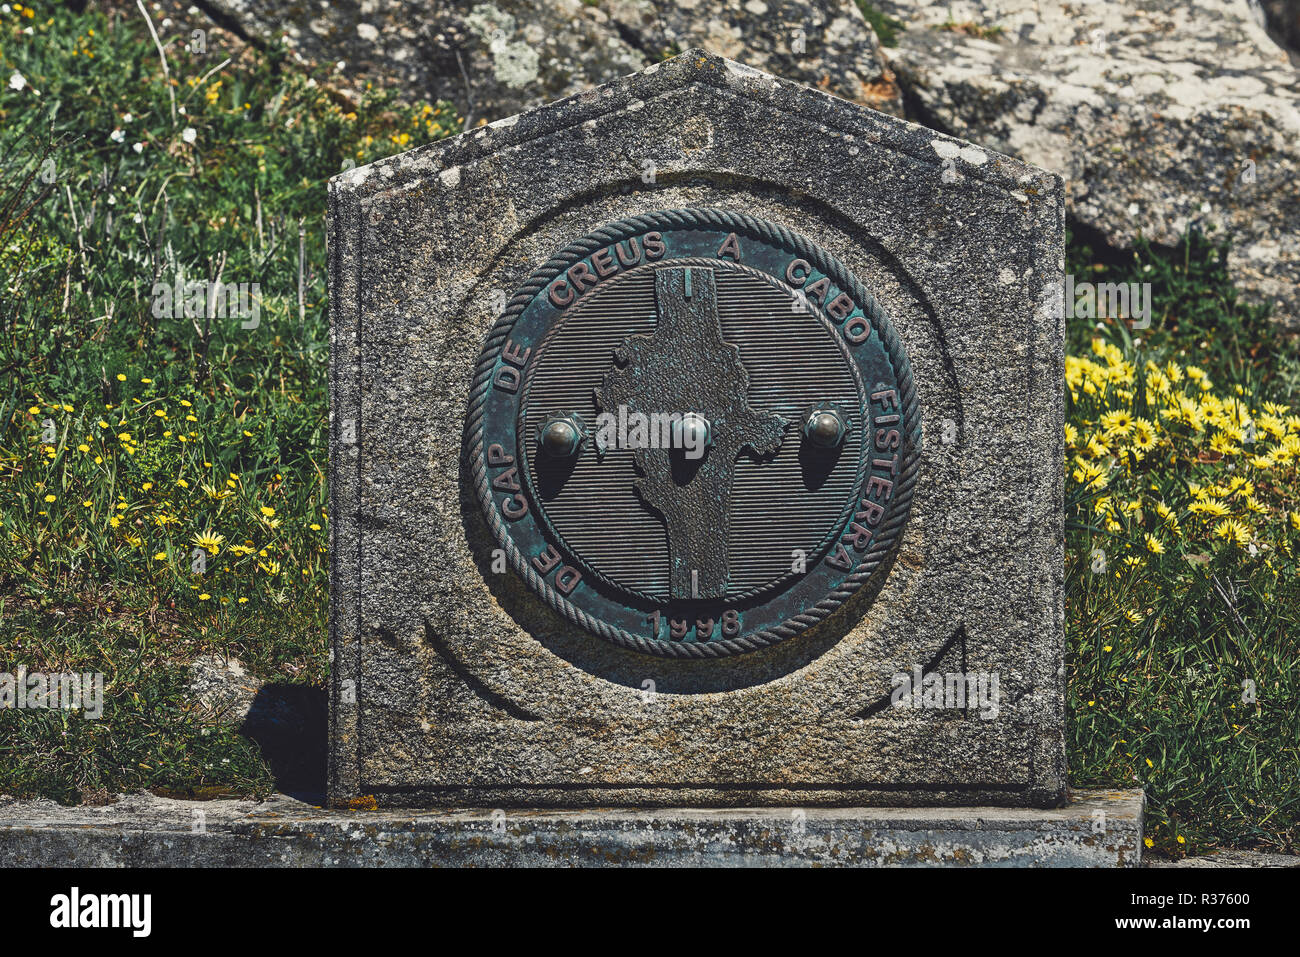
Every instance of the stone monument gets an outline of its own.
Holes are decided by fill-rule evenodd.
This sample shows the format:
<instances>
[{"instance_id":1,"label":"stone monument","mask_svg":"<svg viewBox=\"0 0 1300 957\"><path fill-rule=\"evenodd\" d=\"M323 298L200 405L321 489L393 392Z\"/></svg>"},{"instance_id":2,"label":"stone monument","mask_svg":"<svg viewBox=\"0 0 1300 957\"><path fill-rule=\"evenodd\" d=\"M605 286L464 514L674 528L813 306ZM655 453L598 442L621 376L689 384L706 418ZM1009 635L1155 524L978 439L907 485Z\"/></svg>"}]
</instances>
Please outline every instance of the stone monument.
<instances>
[{"instance_id":1,"label":"stone monument","mask_svg":"<svg viewBox=\"0 0 1300 957\"><path fill-rule=\"evenodd\" d=\"M1057 175L694 49L630 78L338 176L330 185L332 656L330 798L334 807L627 808L1061 806L1066 803L1062 629L1063 323L1049 302L1062 274L1063 188Z\"/></svg>"}]
</instances>

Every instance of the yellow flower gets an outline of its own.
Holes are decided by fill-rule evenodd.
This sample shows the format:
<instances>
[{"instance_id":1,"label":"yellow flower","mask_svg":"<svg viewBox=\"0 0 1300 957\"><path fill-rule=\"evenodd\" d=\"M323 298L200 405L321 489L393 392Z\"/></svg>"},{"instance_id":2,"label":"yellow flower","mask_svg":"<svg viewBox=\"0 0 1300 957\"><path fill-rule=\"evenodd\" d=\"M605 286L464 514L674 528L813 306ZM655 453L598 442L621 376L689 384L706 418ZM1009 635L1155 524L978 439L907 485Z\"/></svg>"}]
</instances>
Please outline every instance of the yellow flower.
<instances>
[{"instance_id":1,"label":"yellow flower","mask_svg":"<svg viewBox=\"0 0 1300 957\"><path fill-rule=\"evenodd\" d=\"M41 411L40 407L33 405L28 410L29 414L35 415L40 413Z\"/></svg>"},{"instance_id":2,"label":"yellow flower","mask_svg":"<svg viewBox=\"0 0 1300 957\"><path fill-rule=\"evenodd\" d=\"M1242 451L1236 444L1231 436L1226 432L1220 432L1212 437L1210 443L1211 450L1219 452L1225 455L1234 455L1238 454Z\"/></svg>"},{"instance_id":3,"label":"yellow flower","mask_svg":"<svg viewBox=\"0 0 1300 957\"><path fill-rule=\"evenodd\" d=\"M119 382L125 382L127 378L125 374L118 373L116 377Z\"/></svg>"},{"instance_id":4,"label":"yellow flower","mask_svg":"<svg viewBox=\"0 0 1300 957\"><path fill-rule=\"evenodd\" d=\"M1214 499L1206 499L1208 500L1193 502L1189 507L1189 511L1194 514L1203 515L1210 517L1222 517L1229 514L1229 510L1226 505L1221 502Z\"/></svg>"},{"instance_id":5,"label":"yellow flower","mask_svg":"<svg viewBox=\"0 0 1300 957\"><path fill-rule=\"evenodd\" d=\"M1110 449L1099 433L1089 436L1086 444L1085 449L1089 456L1093 458L1102 458L1110 454Z\"/></svg>"},{"instance_id":6,"label":"yellow flower","mask_svg":"<svg viewBox=\"0 0 1300 957\"><path fill-rule=\"evenodd\" d=\"M159 561L165 561L167 557L166 552L158 552L153 556L154 560Z\"/></svg>"},{"instance_id":7,"label":"yellow flower","mask_svg":"<svg viewBox=\"0 0 1300 957\"><path fill-rule=\"evenodd\" d=\"M1181 844L1185 844L1185 839L1182 835L1178 835L1176 839L1177 843Z\"/></svg>"},{"instance_id":8,"label":"yellow flower","mask_svg":"<svg viewBox=\"0 0 1300 957\"><path fill-rule=\"evenodd\" d=\"M1153 535L1148 532L1145 536L1145 542L1147 550L1154 554L1159 555L1164 553L1165 549L1162 543Z\"/></svg>"},{"instance_id":9,"label":"yellow flower","mask_svg":"<svg viewBox=\"0 0 1300 957\"><path fill-rule=\"evenodd\" d=\"M52 494L46 494L43 500L47 503L52 503L56 501L57 497Z\"/></svg>"},{"instance_id":10,"label":"yellow flower","mask_svg":"<svg viewBox=\"0 0 1300 957\"><path fill-rule=\"evenodd\" d=\"M1138 417L1133 420L1133 446L1142 451L1147 451L1156 444L1155 428L1151 422L1144 418Z\"/></svg>"},{"instance_id":11,"label":"yellow flower","mask_svg":"<svg viewBox=\"0 0 1300 957\"><path fill-rule=\"evenodd\" d=\"M84 453L88 453L90 451L90 447L86 444L82 443L83 444L78 445L78 450Z\"/></svg>"},{"instance_id":12,"label":"yellow flower","mask_svg":"<svg viewBox=\"0 0 1300 957\"><path fill-rule=\"evenodd\" d=\"M1081 462L1072 474L1075 481L1091 489L1100 489L1106 486L1106 470L1101 466L1092 462Z\"/></svg>"},{"instance_id":13,"label":"yellow flower","mask_svg":"<svg viewBox=\"0 0 1300 957\"><path fill-rule=\"evenodd\" d=\"M1250 542L1250 533L1244 525L1235 519L1225 519L1216 526L1214 530L1215 537L1224 539L1238 548L1243 548Z\"/></svg>"},{"instance_id":14,"label":"yellow flower","mask_svg":"<svg viewBox=\"0 0 1300 957\"><path fill-rule=\"evenodd\" d=\"M318 523L313 523L308 527L313 531L320 531L322 527Z\"/></svg>"},{"instance_id":15,"label":"yellow flower","mask_svg":"<svg viewBox=\"0 0 1300 957\"><path fill-rule=\"evenodd\" d=\"M1101 417L1101 423L1106 432L1107 437L1117 437L1126 435L1133 428L1134 420L1133 414L1124 408L1104 413Z\"/></svg>"},{"instance_id":16,"label":"yellow flower","mask_svg":"<svg viewBox=\"0 0 1300 957\"><path fill-rule=\"evenodd\" d=\"M224 540L224 536L218 533L214 533L209 529L194 536L192 543L201 548L205 549L213 555L218 554L220 545Z\"/></svg>"},{"instance_id":17,"label":"yellow flower","mask_svg":"<svg viewBox=\"0 0 1300 957\"><path fill-rule=\"evenodd\" d=\"M268 506L263 506L259 509L264 516L269 518L275 516L275 508Z\"/></svg>"},{"instance_id":18,"label":"yellow flower","mask_svg":"<svg viewBox=\"0 0 1300 957\"><path fill-rule=\"evenodd\" d=\"M211 594L204 592L206 593L201 593L198 597L200 601L205 601L211 599Z\"/></svg>"},{"instance_id":19,"label":"yellow flower","mask_svg":"<svg viewBox=\"0 0 1300 957\"><path fill-rule=\"evenodd\" d=\"M1154 847L1154 840L1150 837L1144 837L1144 845L1148 848Z\"/></svg>"},{"instance_id":20,"label":"yellow flower","mask_svg":"<svg viewBox=\"0 0 1300 957\"><path fill-rule=\"evenodd\" d=\"M89 499L82 501L83 507L89 508L93 506L93 501Z\"/></svg>"},{"instance_id":21,"label":"yellow flower","mask_svg":"<svg viewBox=\"0 0 1300 957\"><path fill-rule=\"evenodd\" d=\"M1284 437L1286 433L1286 424L1279 418L1270 414L1264 414L1257 417L1257 422L1258 428L1276 439Z\"/></svg>"},{"instance_id":22,"label":"yellow flower","mask_svg":"<svg viewBox=\"0 0 1300 957\"><path fill-rule=\"evenodd\" d=\"M182 479L178 479L176 483L178 487L184 488L188 488L189 484L186 480Z\"/></svg>"}]
</instances>

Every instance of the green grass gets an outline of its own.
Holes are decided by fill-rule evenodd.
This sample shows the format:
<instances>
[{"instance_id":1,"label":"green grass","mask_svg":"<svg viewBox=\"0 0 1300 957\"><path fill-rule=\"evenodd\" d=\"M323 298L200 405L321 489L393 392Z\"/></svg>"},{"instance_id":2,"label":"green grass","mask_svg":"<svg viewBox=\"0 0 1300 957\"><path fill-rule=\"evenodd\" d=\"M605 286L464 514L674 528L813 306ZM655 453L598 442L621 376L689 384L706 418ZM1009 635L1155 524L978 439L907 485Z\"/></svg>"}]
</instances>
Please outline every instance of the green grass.
<instances>
[{"instance_id":1,"label":"green grass","mask_svg":"<svg viewBox=\"0 0 1300 957\"><path fill-rule=\"evenodd\" d=\"M169 43L170 92L144 22L59 10L50 16L0 15L0 516L0 670L103 671L108 681L103 721L64 712L0 712L0 793L41 794L72 802L139 787L263 794L273 783L258 746L231 731L204 727L185 688L184 663L208 651L236 655L264 680L320 686L326 677L326 334L323 223L326 178L343 168L459 130L450 104L401 107L379 91L348 105L273 55L249 55L220 68L220 54L193 55ZM1080 279L1153 283L1153 329L1134 334L1118 323L1071 319L1066 603L1072 784L1146 787L1153 846L1177 854L1220 843L1296 847L1300 604L1300 475L1287 443L1300 430L1295 349L1232 292L1221 247L1194 233L1174 251L1147 246L1117 257L1071 240L1069 269ZM155 276L169 282L180 269L189 277L261 284L260 326L154 315L150 295ZM27 82L17 91L6 82L16 69ZM1160 414L1178 408L1201 425ZM876 30L888 45L893 27L882 20ZM1243 700L1243 681L1254 682L1255 701Z\"/></svg>"},{"instance_id":2,"label":"green grass","mask_svg":"<svg viewBox=\"0 0 1300 957\"><path fill-rule=\"evenodd\" d=\"M1066 628L1069 651L1069 760L1073 785L1143 785L1149 800L1148 832L1154 847L1175 855L1222 843L1296 849L1300 767L1300 564L1300 420L1294 347L1268 323L1264 310L1241 305L1226 274L1226 247L1193 232L1175 250L1158 250L1145 243L1119 262L1099 263L1083 243L1071 242L1069 269L1080 280L1152 283L1152 329L1132 332L1123 323L1068 320Z\"/></svg>"},{"instance_id":3,"label":"green grass","mask_svg":"<svg viewBox=\"0 0 1300 957\"><path fill-rule=\"evenodd\" d=\"M166 44L170 85L142 18L111 24L99 13L32 16L18 9L0 16L0 73L26 80L0 87L0 383L0 671L103 672L108 677L103 721L63 713L0 711L0 791L76 800L85 794L149 786L264 792L271 781L257 748L243 738L202 727L184 687L184 664L205 651L235 655L265 680L320 685L327 668L326 368L328 359L323 226L326 179L342 169L460 130L449 105L401 107L377 92L355 106L336 99L316 79L288 69L279 56L248 55L222 67L222 53L190 54L180 38ZM259 285L262 297L256 329L250 317L206 320L155 311L154 282L174 283L177 277Z\"/></svg>"},{"instance_id":4,"label":"green grass","mask_svg":"<svg viewBox=\"0 0 1300 957\"><path fill-rule=\"evenodd\" d=\"M898 32L906 28L902 22L884 13L874 6L867 0L855 0L856 5L866 21L872 28L882 47L898 47Z\"/></svg>"}]
</instances>

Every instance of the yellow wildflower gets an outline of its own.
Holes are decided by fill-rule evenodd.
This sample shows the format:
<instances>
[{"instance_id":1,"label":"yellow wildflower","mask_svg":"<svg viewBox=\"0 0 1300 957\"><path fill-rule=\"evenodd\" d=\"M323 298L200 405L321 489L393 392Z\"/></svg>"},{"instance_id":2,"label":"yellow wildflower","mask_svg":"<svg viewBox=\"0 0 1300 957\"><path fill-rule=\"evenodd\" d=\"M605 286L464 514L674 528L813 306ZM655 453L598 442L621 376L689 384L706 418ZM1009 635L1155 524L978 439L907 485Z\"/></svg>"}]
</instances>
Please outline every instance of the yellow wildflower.
<instances>
[{"instance_id":1,"label":"yellow wildflower","mask_svg":"<svg viewBox=\"0 0 1300 957\"><path fill-rule=\"evenodd\" d=\"M1134 418L1131 412L1125 409L1119 409L1104 413L1101 417L1101 423L1106 432L1107 437L1121 437L1125 435L1133 428Z\"/></svg>"},{"instance_id":2,"label":"yellow wildflower","mask_svg":"<svg viewBox=\"0 0 1300 957\"><path fill-rule=\"evenodd\" d=\"M221 544L224 540L224 536L218 533L214 533L210 529L195 535L192 541L193 544L208 551L212 555L217 555Z\"/></svg>"},{"instance_id":3,"label":"yellow wildflower","mask_svg":"<svg viewBox=\"0 0 1300 957\"><path fill-rule=\"evenodd\" d=\"M1244 548L1250 542L1250 534L1247 528L1237 520L1229 518L1222 521L1215 527L1214 532L1215 537L1224 539L1238 548Z\"/></svg>"}]
</instances>

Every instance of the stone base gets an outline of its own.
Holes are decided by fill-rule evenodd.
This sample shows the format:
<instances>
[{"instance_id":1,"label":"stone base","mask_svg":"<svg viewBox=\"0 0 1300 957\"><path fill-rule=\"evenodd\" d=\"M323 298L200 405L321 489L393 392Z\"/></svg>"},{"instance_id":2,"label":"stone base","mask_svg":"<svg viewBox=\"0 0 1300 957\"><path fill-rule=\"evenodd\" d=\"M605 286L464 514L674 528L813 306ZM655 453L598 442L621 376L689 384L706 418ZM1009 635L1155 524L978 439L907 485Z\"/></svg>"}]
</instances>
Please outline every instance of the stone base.
<instances>
[{"instance_id":1,"label":"stone base","mask_svg":"<svg viewBox=\"0 0 1300 957\"><path fill-rule=\"evenodd\" d=\"M1065 807L1054 809L982 808L820 808L585 810L328 811L279 795L266 802L178 801L141 793L104 807L63 807L46 801L26 802L0 799L0 868L23 866L257 866L862 866L1133 867L1141 862L1144 796L1141 790L1075 792Z\"/></svg>"}]
</instances>

